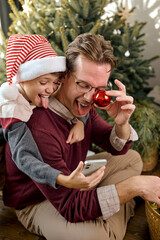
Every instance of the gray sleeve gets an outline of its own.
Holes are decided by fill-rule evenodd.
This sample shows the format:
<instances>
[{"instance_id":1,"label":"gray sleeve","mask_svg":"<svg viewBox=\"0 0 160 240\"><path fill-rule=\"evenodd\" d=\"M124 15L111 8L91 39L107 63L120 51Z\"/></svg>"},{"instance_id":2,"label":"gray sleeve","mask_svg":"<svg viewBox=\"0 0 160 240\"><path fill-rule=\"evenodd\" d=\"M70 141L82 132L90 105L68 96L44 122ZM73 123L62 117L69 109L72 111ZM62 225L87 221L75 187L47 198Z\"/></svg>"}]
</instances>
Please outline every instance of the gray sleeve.
<instances>
[{"instance_id":1,"label":"gray sleeve","mask_svg":"<svg viewBox=\"0 0 160 240\"><path fill-rule=\"evenodd\" d=\"M57 188L56 181L58 174L63 173L53 168L49 165L45 163L44 162L42 158L38 148L30 131L25 122L17 122L13 124L12 124L9 129L5 130L3 130L4 136L10 147L12 155L12 158L17 167L23 172L38 183L47 184L55 188Z\"/></svg>"},{"instance_id":2,"label":"gray sleeve","mask_svg":"<svg viewBox=\"0 0 160 240\"><path fill-rule=\"evenodd\" d=\"M78 120L82 121L84 124L85 125L88 119L89 115L89 113L87 114L83 117L82 118L78 118Z\"/></svg>"}]
</instances>

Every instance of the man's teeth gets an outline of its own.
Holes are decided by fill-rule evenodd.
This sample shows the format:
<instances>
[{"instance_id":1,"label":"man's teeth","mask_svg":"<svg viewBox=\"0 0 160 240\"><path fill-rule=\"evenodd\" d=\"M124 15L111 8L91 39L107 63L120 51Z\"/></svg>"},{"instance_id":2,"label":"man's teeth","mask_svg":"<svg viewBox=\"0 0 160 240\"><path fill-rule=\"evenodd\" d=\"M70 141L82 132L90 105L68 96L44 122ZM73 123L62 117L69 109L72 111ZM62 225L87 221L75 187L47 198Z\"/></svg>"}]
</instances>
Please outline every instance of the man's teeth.
<instances>
[{"instance_id":1,"label":"man's teeth","mask_svg":"<svg viewBox=\"0 0 160 240\"><path fill-rule=\"evenodd\" d=\"M87 104L79 103L84 107L87 107L89 105Z\"/></svg>"}]
</instances>

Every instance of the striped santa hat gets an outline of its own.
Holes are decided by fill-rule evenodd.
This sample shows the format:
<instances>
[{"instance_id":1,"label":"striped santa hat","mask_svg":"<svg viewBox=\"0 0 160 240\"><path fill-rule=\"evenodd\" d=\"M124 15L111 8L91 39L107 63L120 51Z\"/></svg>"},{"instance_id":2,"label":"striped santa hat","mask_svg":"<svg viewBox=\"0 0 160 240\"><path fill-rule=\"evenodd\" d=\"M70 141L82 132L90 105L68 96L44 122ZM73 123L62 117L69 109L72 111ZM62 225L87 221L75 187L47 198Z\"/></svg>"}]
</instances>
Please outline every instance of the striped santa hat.
<instances>
[{"instance_id":1,"label":"striped santa hat","mask_svg":"<svg viewBox=\"0 0 160 240\"><path fill-rule=\"evenodd\" d=\"M40 35L26 35L16 34L18 35L13 35L9 38L8 42L6 58L6 63L7 79L9 83L15 82L13 83L28 81L38 77L47 73L62 72L66 70L66 58L63 56L57 56L56 52L53 49L50 44L46 39L46 38Z\"/></svg>"},{"instance_id":2,"label":"striped santa hat","mask_svg":"<svg viewBox=\"0 0 160 240\"><path fill-rule=\"evenodd\" d=\"M45 74L59 72L64 72L66 69L66 58L63 56L58 56L49 43L46 38L40 35L25 35L17 34L11 36L8 41L7 51L6 56L6 68L8 85L10 85L10 88L6 88L6 86L2 86L1 93L8 95L5 97L13 97L13 92L16 91L14 84L11 83L18 83L27 81L32 80L36 78Z\"/></svg>"}]
</instances>

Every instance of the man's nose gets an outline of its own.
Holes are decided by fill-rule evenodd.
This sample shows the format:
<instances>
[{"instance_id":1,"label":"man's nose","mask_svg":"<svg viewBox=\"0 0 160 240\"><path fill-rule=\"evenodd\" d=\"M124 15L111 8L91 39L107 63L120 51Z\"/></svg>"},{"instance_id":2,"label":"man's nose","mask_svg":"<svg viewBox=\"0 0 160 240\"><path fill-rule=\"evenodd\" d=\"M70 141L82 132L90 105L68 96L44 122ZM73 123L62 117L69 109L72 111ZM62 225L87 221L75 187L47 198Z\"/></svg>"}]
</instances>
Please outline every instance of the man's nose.
<instances>
[{"instance_id":1,"label":"man's nose","mask_svg":"<svg viewBox=\"0 0 160 240\"><path fill-rule=\"evenodd\" d=\"M84 94L84 97L87 102L91 102L93 100L93 96L95 93L95 88L92 88L92 90Z\"/></svg>"}]
</instances>

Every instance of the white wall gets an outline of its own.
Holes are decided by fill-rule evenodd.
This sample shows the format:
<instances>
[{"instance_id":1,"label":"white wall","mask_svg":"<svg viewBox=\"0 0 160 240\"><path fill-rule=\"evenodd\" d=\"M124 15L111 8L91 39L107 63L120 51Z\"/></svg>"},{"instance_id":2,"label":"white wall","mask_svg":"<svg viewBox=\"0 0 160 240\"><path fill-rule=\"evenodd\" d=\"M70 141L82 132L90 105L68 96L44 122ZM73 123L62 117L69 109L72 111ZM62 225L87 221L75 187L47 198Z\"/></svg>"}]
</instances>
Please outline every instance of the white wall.
<instances>
[{"instance_id":1,"label":"white wall","mask_svg":"<svg viewBox=\"0 0 160 240\"><path fill-rule=\"evenodd\" d=\"M147 59L157 55L160 55L160 0L128 0L129 6L129 7L134 6L137 8L133 12L137 15L131 17L132 20L137 20L141 22L148 22L145 26L142 31L143 33L144 31L145 35L144 39L146 40L147 44L145 47L144 53L144 57ZM153 66L155 70L156 76L155 78L149 79L149 82L150 86L160 85L160 57L159 59L152 62L152 66Z\"/></svg>"},{"instance_id":2,"label":"white wall","mask_svg":"<svg viewBox=\"0 0 160 240\"><path fill-rule=\"evenodd\" d=\"M133 8L131 7L135 7L137 8L133 11L134 16L130 16L128 20L131 24L136 20L139 22L147 22L147 23L142 30L141 33L145 33L145 35L143 38L146 42L146 46L144 46L144 52L143 50L144 59L149 59L157 55L160 55L160 0L114 0L120 3L121 2L123 3L123 7L127 7L129 9ZM152 62L151 64L152 66L155 70L155 77L148 80L150 86L160 85L160 57L159 59ZM107 15L113 16L112 15L115 9L115 13L116 11L116 5L113 1L113 3L109 4L106 9Z\"/></svg>"}]
</instances>

